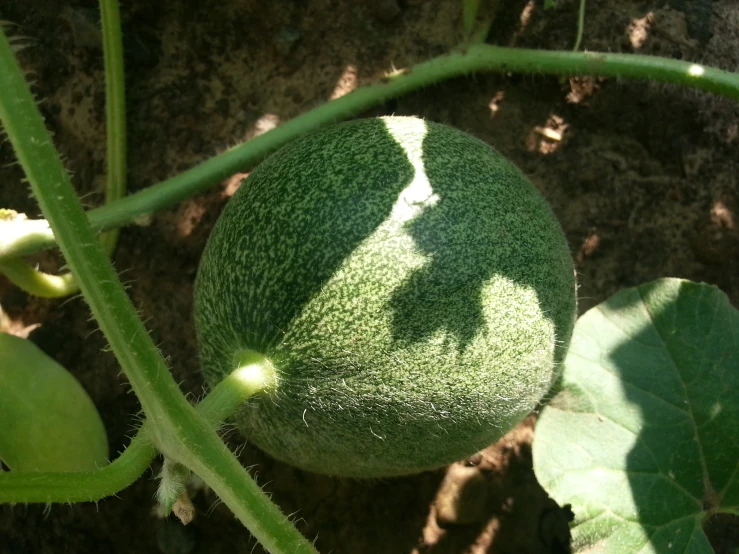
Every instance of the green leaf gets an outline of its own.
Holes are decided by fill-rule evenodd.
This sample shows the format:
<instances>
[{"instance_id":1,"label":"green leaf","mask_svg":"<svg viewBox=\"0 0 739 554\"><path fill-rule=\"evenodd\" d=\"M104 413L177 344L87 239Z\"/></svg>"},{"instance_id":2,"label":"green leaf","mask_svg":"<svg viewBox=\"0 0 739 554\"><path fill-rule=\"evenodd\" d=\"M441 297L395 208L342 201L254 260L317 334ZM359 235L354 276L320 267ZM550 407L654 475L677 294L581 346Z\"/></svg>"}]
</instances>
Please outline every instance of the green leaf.
<instances>
[{"instance_id":1,"label":"green leaf","mask_svg":"<svg viewBox=\"0 0 739 554\"><path fill-rule=\"evenodd\" d=\"M5 333L0 333L0 457L12 471L42 471L63 472L88 471L107 464L108 450L107 437L100 417L92 401L77 380L63 367L44 353L31 342Z\"/></svg>"},{"instance_id":2,"label":"green leaf","mask_svg":"<svg viewBox=\"0 0 739 554\"><path fill-rule=\"evenodd\" d=\"M572 532L575 551L626 553L713 553L700 524L713 512L739 513L739 313L718 288L677 279L664 279L621 292L584 314L577 322L558 392L538 418L533 448L534 468L540 483L559 504L571 504L575 515Z\"/></svg>"}]
</instances>

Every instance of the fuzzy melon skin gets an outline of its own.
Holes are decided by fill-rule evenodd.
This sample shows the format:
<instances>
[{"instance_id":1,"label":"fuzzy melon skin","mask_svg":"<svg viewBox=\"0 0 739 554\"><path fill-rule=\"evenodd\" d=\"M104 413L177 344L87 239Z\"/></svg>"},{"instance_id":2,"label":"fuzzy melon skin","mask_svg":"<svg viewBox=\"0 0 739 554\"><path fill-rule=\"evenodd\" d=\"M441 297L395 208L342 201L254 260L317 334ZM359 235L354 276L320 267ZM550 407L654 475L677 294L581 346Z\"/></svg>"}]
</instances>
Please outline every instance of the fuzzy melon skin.
<instances>
[{"instance_id":1,"label":"fuzzy melon skin","mask_svg":"<svg viewBox=\"0 0 739 554\"><path fill-rule=\"evenodd\" d=\"M481 141L452 128L414 118L394 117L345 122L292 142L258 166L229 201L212 232L201 261L195 285L194 312L203 372L212 385L234 368L234 357L246 348L261 353L278 369L277 391L252 398L234 419L244 435L273 457L306 470L340 476L379 477L409 474L461 460L500 438L536 406L556 378L575 322L576 304L573 264L562 229L542 196L514 165Z\"/></svg>"}]
</instances>

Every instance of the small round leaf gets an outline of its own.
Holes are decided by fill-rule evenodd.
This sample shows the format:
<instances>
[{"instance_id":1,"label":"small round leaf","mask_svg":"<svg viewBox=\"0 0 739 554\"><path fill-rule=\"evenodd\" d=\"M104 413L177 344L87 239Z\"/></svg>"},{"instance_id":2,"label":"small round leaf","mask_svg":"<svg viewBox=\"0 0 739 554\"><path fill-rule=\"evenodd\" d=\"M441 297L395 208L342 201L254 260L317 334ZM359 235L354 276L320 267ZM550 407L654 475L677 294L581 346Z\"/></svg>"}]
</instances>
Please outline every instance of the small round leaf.
<instances>
[{"instance_id":1,"label":"small round leaf","mask_svg":"<svg viewBox=\"0 0 739 554\"><path fill-rule=\"evenodd\" d=\"M107 437L100 417L92 401L75 377L31 342L5 333L0 333L0 459L14 471L74 472L91 470L108 464L108 450Z\"/></svg>"}]
</instances>

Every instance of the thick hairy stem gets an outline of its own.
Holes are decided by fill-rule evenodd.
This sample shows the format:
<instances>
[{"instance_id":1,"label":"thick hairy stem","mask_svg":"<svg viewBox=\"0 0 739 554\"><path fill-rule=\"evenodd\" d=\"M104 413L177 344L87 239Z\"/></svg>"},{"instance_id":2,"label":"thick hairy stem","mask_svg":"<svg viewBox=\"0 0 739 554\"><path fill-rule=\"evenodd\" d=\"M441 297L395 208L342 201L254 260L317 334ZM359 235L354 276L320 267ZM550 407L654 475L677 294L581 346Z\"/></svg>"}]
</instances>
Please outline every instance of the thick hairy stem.
<instances>
[{"instance_id":1,"label":"thick hairy stem","mask_svg":"<svg viewBox=\"0 0 739 554\"><path fill-rule=\"evenodd\" d=\"M155 346L89 224L28 87L5 34L0 29L0 117L42 211L52 228L71 271L140 402L151 426L147 435L158 449L171 459L195 471L222 499L267 550L274 553L316 553L314 548L267 497L220 439L210 423L185 399L169 371L161 354Z\"/></svg>"},{"instance_id":2,"label":"thick hairy stem","mask_svg":"<svg viewBox=\"0 0 739 554\"><path fill-rule=\"evenodd\" d=\"M118 3L114 1L100 0L104 58L106 93L107 156L108 170L106 180L106 204L121 199L125 194L126 186L126 138L125 115L125 93L122 40ZM0 271L14 284L30 294L47 298L59 298L74 294L79 290L71 273L58 276L39 271L20 258L16 258L0 262ZM108 255L112 256L117 244L119 229L114 228L101 235L99 239Z\"/></svg>"}]
</instances>

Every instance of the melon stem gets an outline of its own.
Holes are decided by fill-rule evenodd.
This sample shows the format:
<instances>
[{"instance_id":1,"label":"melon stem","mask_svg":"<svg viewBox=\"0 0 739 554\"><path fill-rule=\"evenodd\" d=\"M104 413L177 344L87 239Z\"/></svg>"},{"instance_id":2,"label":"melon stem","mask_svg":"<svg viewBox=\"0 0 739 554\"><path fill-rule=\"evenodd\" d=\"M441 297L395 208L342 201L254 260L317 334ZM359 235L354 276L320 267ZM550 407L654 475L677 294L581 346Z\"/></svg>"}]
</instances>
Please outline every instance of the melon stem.
<instances>
[{"instance_id":1,"label":"melon stem","mask_svg":"<svg viewBox=\"0 0 739 554\"><path fill-rule=\"evenodd\" d=\"M276 371L271 361L263 355L250 349L244 349L236 352L234 356L234 363L235 369L213 388L204 401L198 405L199 412L212 426L217 426L242 406L245 400L257 394L272 390L276 387L277 379Z\"/></svg>"}]
</instances>

